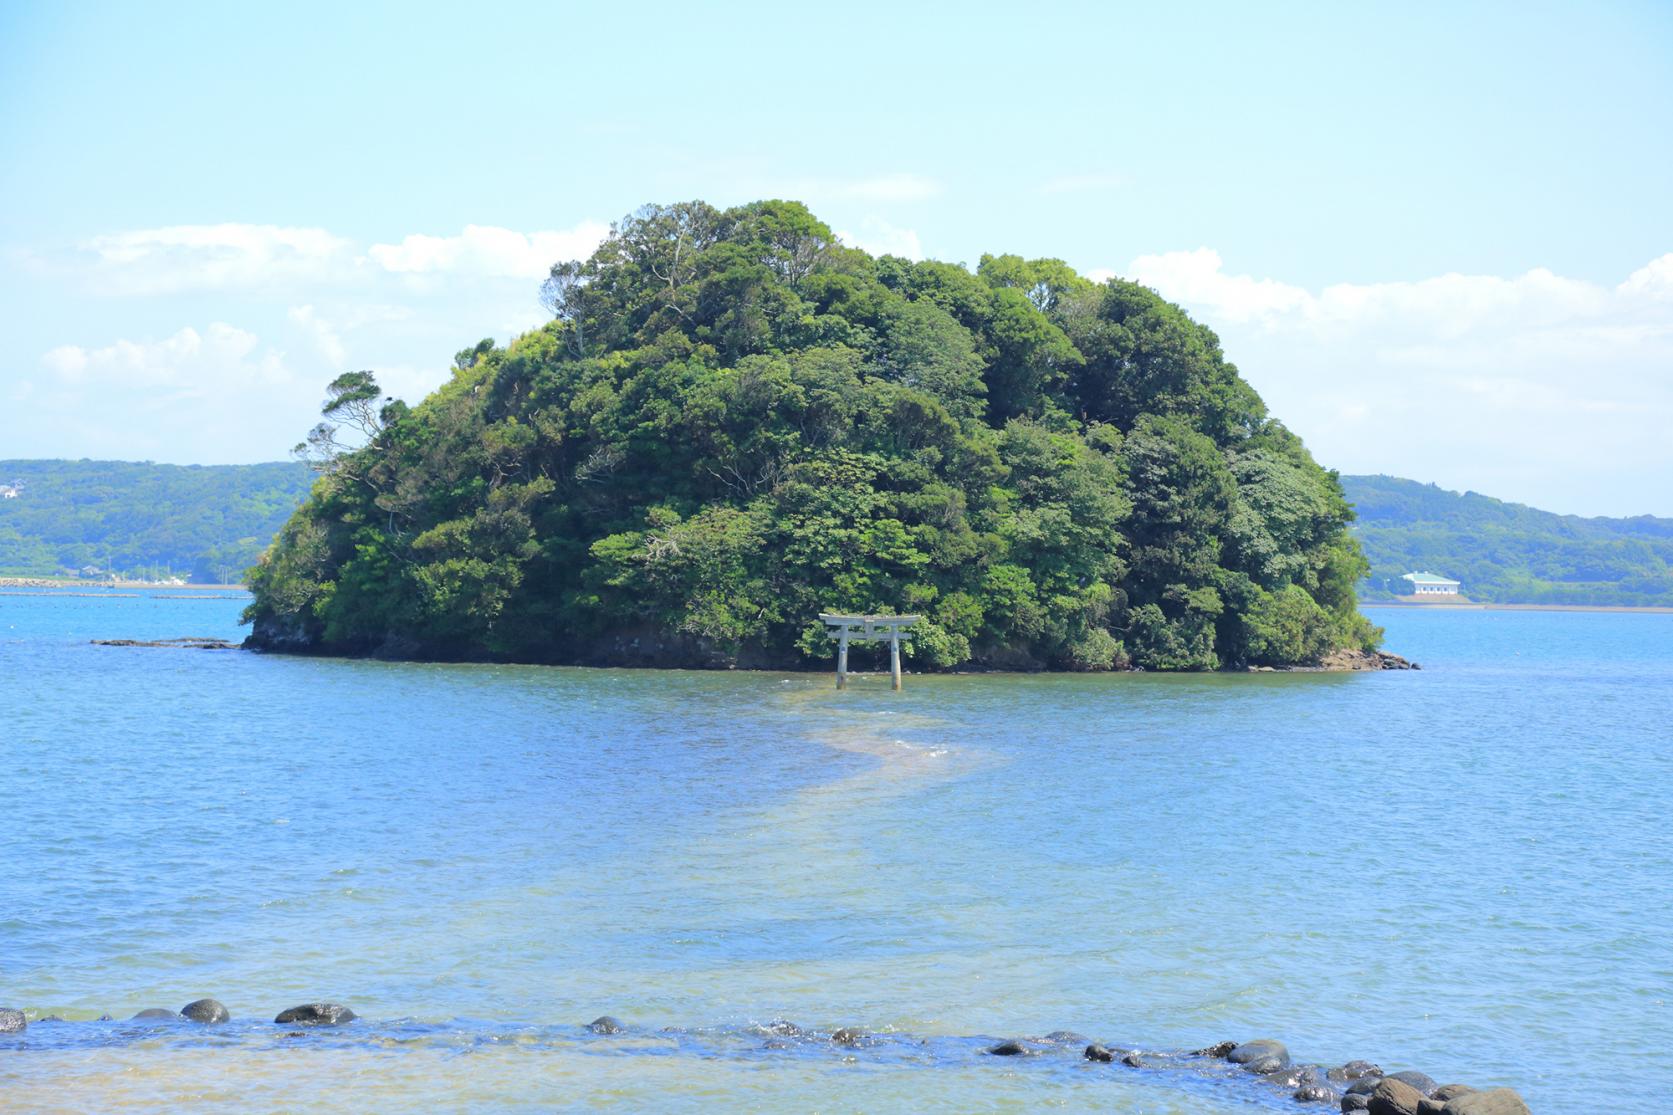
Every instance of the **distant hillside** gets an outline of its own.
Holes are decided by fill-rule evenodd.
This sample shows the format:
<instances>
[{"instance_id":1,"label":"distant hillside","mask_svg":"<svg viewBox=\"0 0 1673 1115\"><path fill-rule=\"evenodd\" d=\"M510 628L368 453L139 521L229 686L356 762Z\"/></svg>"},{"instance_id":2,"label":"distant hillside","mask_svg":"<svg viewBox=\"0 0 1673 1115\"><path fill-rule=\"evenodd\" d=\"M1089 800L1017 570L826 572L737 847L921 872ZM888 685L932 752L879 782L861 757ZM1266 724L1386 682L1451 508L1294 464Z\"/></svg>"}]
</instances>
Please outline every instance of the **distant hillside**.
<instances>
[{"instance_id":1,"label":"distant hillside","mask_svg":"<svg viewBox=\"0 0 1673 1115\"><path fill-rule=\"evenodd\" d=\"M198 582L234 581L252 564L307 493L314 474L303 464L288 462L242 466L189 466L82 460L0 460L0 575L58 576L92 567L137 576L172 571Z\"/></svg>"},{"instance_id":2,"label":"distant hillside","mask_svg":"<svg viewBox=\"0 0 1673 1115\"><path fill-rule=\"evenodd\" d=\"M1359 519L1353 528L1372 567L1362 589L1366 599L1387 598L1405 572L1428 570L1460 580L1468 597L1485 602L1611 605L1673 605L1673 520L1648 516L1610 519L1559 515L1473 493L1460 494L1408 480L1379 475L1340 477L1346 496L1356 507Z\"/></svg>"}]
</instances>

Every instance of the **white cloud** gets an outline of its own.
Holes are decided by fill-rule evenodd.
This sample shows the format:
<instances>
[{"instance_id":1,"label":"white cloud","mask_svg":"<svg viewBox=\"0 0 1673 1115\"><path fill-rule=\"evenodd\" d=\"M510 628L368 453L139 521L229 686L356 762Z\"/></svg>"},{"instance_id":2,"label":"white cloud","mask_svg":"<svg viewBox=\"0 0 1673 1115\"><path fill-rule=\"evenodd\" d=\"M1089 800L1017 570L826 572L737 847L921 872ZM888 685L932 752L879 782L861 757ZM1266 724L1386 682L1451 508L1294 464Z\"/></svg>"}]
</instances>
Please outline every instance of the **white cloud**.
<instances>
[{"instance_id":1,"label":"white cloud","mask_svg":"<svg viewBox=\"0 0 1673 1115\"><path fill-rule=\"evenodd\" d=\"M840 230L835 234L844 244L862 249L875 256L894 255L917 261L926 258L918 235L914 230L895 226L878 218L868 217L860 223L860 232L856 234Z\"/></svg>"},{"instance_id":2,"label":"white cloud","mask_svg":"<svg viewBox=\"0 0 1673 1115\"><path fill-rule=\"evenodd\" d=\"M1229 272L1217 251L1203 248L1138 257L1124 273L1185 306L1222 335L1225 349L1281 419L1303 434L1321 461L1348 472L1387 471L1561 510L1594 513L1673 513L1665 424L1673 409L1673 253L1660 256L1613 286L1566 277L1540 267L1515 276L1449 274L1408 282L1337 284L1311 289L1275 278Z\"/></svg>"},{"instance_id":3,"label":"white cloud","mask_svg":"<svg viewBox=\"0 0 1673 1115\"><path fill-rule=\"evenodd\" d=\"M525 234L501 227L468 225L460 235L443 237L419 234L408 235L398 244L374 244L368 251L369 258L386 271L405 274L443 272L489 277L544 278L554 262L588 258L608 234L608 225L588 220L568 230Z\"/></svg>"},{"instance_id":4,"label":"white cloud","mask_svg":"<svg viewBox=\"0 0 1673 1115\"><path fill-rule=\"evenodd\" d=\"M310 339L316 349L329 365L341 368L346 358L346 351L337 329L329 322L319 316L311 304L290 308L287 314L290 321Z\"/></svg>"},{"instance_id":5,"label":"white cloud","mask_svg":"<svg viewBox=\"0 0 1673 1115\"><path fill-rule=\"evenodd\" d=\"M281 353L268 349L259 353L260 341L254 334L217 321L201 332L189 326L160 341L135 341L123 339L106 346L89 349L74 345L58 346L42 356L42 364L69 384L92 383L144 388L173 386L197 389L210 377L221 382L276 381L288 378Z\"/></svg>"},{"instance_id":6,"label":"white cloud","mask_svg":"<svg viewBox=\"0 0 1673 1115\"><path fill-rule=\"evenodd\" d=\"M259 286L298 281L312 283L336 281L353 274L357 265L352 243L322 229L225 223L214 225L190 225L121 232L95 237L80 245L94 257L90 275L96 288L109 293L149 295L174 293L185 290Z\"/></svg>"}]
</instances>

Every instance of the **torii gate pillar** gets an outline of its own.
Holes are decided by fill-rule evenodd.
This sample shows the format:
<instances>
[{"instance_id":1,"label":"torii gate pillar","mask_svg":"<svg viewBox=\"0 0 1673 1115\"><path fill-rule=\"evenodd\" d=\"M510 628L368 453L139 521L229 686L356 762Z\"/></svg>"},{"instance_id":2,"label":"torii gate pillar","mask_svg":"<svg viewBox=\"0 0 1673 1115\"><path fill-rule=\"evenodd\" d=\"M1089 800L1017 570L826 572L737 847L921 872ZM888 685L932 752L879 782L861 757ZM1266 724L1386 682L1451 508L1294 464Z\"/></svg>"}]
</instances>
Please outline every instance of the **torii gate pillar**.
<instances>
[{"instance_id":1,"label":"torii gate pillar","mask_svg":"<svg viewBox=\"0 0 1673 1115\"><path fill-rule=\"evenodd\" d=\"M921 620L921 616L885 616L845 615L820 613L820 619L828 627L828 635L838 642L836 675L838 689L846 689L848 650L850 641L889 641L890 653L892 690L899 691L902 687L902 673L900 651L901 634Z\"/></svg>"}]
</instances>

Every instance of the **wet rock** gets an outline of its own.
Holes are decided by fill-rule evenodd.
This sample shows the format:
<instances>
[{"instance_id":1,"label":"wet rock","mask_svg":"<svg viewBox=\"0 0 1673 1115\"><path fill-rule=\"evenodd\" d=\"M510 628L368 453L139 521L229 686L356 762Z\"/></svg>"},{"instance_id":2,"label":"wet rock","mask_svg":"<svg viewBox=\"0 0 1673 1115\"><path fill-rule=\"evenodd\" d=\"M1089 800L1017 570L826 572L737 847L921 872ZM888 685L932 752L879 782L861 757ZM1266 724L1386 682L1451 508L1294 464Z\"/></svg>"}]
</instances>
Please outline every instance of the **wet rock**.
<instances>
[{"instance_id":1,"label":"wet rock","mask_svg":"<svg viewBox=\"0 0 1673 1115\"><path fill-rule=\"evenodd\" d=\"M1227 1054L1226 1059L1232 1063L1241 1065L1249 1072L1262 1075L1269 1075L1290 1066L1290 1055L1283 1043L1268 1038L1241 1043Z\"/></svg>"},{"instance_id":2,"label":"wet rock","mask_svg":"<svg viewBox=\"0 0 1673 1115\"><path fill-rule=\"evenodd\" d=\"M27 1027L27 1020L25 1014L20 1010L12 1008L0 1008L0 1034L22 1033Z\"/></svg>"},{"instance_id":3,"label":"wet rock","mask_svg":"<svg viewBox=\"0 0 1673 1115\"><path fill-rule=\"evenodd\" d=\"M1092 1043L1087 1046L1084 1052L1085 1060L1103 1063L1111 1063L1115 1058L1114 1052L1107 1047L1100 1043Z\"/></svg>"},{"instance_id":4,"label":"wet rock","mask_svg":"<svg viewBox=\"0 0 1673 1115\"><path fill-rule=\"evenodd\" d=\"M1392 1077L1385 1077L1372 1092L1367 1110L1373 1115L1417 1115L1420 1103L1425 1098L1419 1090L1403 1080Z\"/></svg>"},{"instance_id":5,"label":"wet rock","mask_svg":"<svg viewBox=\"0 0 1673 1115\"><path fill-rule=\"evenodd\" d=\"M1307 1085L1323 1082L1325 1070L1320 1065L1293 1066L1272 1075L1270 1082L1276 1086L1294 1089Z\"/></svg>"},{"instance_id":6,"label":"wet rock","mask_svg":"<svg viewBox=\"0 0 1673 1115\"><path fill-rule=\"evenodd\" d=\"M148 1008L135 1014L131 1020L173 1020L179 1017L176 1012L158 1008Z\"/></svg>"},{"instance_id":7,"label":"wet rock","mask_svg":"<svg viewBox=\"0 0 1673 1115\"><path fill-rule=\"evenodd\" d=\"M763 1025L756 1025L753 1029L759 1034L785 1037L806 1037L806 1031L794 1023L784 1019L776 1019Z\"/></svg>"},{"instance_id":8,"label":"wet rock","mask_svg":"<svg viewBox=\"0 0 1673 1115\"><path fill-rule=\"evenodd\" d=\"M1129 1067L1138 1068L1147 1067L1138 1052L1130 1052L1121 1057L1121 1063Z\"/></svg>"},{"instance_id":9,"label":"wet rock","mask_svg":"<svg viewBox=\"0 0 1673 1115\"><path fill-rule=\"evenodd\" d=\"M842 1027L832 1033L831 1040L834 1044L850 1047L857 1047L865 1043L866 1034L863 1030L851 1027Z\"/></svg>"},{"instance_id":10,"label":"wet rock","mask_svg":"<svg viewBox=\"0 0 1673 1115\"><path fill-rule=\"evenodd\" d=\"M211 998L204 998L190 1003L181 1009L179 1014L189 1020L201 1023L211 1024L229 1021L231 1017L227 1008L220 1002Z\"/></svg>"},{"instance_id":11,"label":"wet rock","mask_svg":"<svg viewBox=\"0 0 1673 1115\"><path fill-rule=\"evenodd\" d=\"M1339 1105L1341 1111L1345 1113L1350 1112L1367 1111L1369 1107L1369 1094L1351 1092L1343 1095Z\"/></svg>"},{"instance_id":12,"label":"wet rock","mask_svg":"<svg viewBox=\"0 0 1673 1115\"><path fill-rule=\"evenodd\" d=\"M1361 1077L1346 1089L1346 1094L1360 1094L1368 1096L1373 1092L1382 1079L1381 1073Z\"/></svg>"},{"instance_id":13,"label":"wet rock","mask_svg":"<svg viewBox=\"0 0 1673 1115\"><path fill-rule=\"evenodd\" d=\"M1356 1081L1363 1078L1370 1077L1380 1078L1383 1074L1379 1066L1364 1060L1354 1060L1328 1071L1327 1078L1332 1081L1339 1082Z\"/></svg>"},{"instance_id":14,"label":"wet rock","mask_svg":"<svg viewBox=\"0 0 1673 1115\"><path fill-rule=\"evenodd\" d=\"M1085 1044L1089 1039L1084 1035L1072 1031L1058 1030L1044 1035L1043 1041L1054 1044L1071 1045Z\"/></svg>"},{"instance_id":15,"label":"wet rock","mask_svg":"<svg viewBox=\"0 0 1673 1115\"><path fill-rule=\"evenodd\" d=\"M1192 1051L1190 1055L1224 1059L1236 1048L1238 1043L1231 1041L1224 1041L1214 1045Z\"/></svg>"},{"instance_id":16,"label":"wet rock","mask_svg":"<svg viewBox=\"0 0 1673 1115\"><path fill-rule=\"evenodd\" d=\"M1411 1070L1406 1070L1393 1073L1385 1074L1385 1078L1400 1081L1409 1085L1426 1097L1432 1095L1437 1087L1436 1082L1424 1073Z\"/></svg>"},{"instance_id":17,"label":"wet rock","mask_svg":"<svg viewBox=\"0 0 1673 1115\"><path fill-rule=\"evenodd\" d=\"M1454 1098L1475 1093L1478 1089L1462 1084L1449 1084L1436 1088L1431 1094L1431 1098L1443 1104Z\"/></svg>"},{"instance_id":18,"label":"wet rock","mask_svg":"<svg viewBox=\"0 0 1673 1115\"><path fill-rule=\"evenodd\" d=\"M336 1003L321 1002L301 1005L284 1010L274 1020L278 1024L315 1025L333 1026L341 1025L355 1020L358 1016L347 1007Z\"/></svg>"},{"instance_id":19,"label":"wet rock","mask_svg":"<svg viewBox=\"0 0 1673 1115\"><path fill-rule=\"evenodd\" d=\"M1032 1055L1037 1052L1019 1040L1008 1040L989 1047L983 1051L986 1055L1001 1056L1027 1056Z\"/></svg>"},{"instance_id":20,"label":"wet rock","mask_svg":"<svg viewBox=\"0 0 1673 1115\"><path fill-rule=\"evenodd\" d=\"M102 1022L107 1022L114 1021L113 1017L107 1013L108 1014L103 1014L95 1021Z\"/></svg>"},{"instance_id":21,"label":"wet rock","mask_svg":"<svg viewBox=\"0 0 1673 1115\"><path fill-rule=\"evenodd\" d=\"M620 1021L611 1016L606 1015L595 1019L587 1024L585 1028L595 1034L606 1035L621 1034L625 1028Z\"/></svg>"},{"instance_id":22,"label":"wet rock","mask_svg":"<svg viewBox=\"0 0 1673 1115\"><path fill-rule=\"evenodd\" d=\"M1339 1097L1335 1089L1324 1083L1305 1083L1294 1092L1293 1097L1297 1102L1335 1102Z\"/></svg>"},{"instance_id":23,"label":"wet rock","mask_svg":"<svg viewBox=\"0 0 1673 1115\"><path fill-rule=\"evenodd\" d=\"M1444 1115L1530 1115L1530 1109L1515 1090L1504 1088L1493 1088L1457 1096L1447 1101L1443 1109Z\"/></svg>"}]
</instances>

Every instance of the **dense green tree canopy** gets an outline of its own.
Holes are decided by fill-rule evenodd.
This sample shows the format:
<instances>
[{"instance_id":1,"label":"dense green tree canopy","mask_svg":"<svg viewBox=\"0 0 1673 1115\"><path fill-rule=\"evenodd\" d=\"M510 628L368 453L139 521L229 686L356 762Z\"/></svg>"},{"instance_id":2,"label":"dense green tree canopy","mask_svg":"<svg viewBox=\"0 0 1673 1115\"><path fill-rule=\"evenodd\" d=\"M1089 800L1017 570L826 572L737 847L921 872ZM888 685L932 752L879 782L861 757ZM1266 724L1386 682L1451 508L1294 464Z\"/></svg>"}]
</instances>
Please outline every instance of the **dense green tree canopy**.
<instances>
[{"instance_id":1,"label":"dense green tree canopy","mask_svg":"<svg viewBox=\"0 0 1673 1115\"><path fill-rule=\"evenodd\" d=\"M622 220L590 260L558 263L540 292L555 319L502 349L487 341L458 353L451 381L417 406L381 405L370 376L334 382L327 418L352 400L366 444L349 452L330 428L309 437L323 476L252 576L257 644L337 651L544 661L642 661L790 666L829 655L818 611L918 611L927 617L909 651L921 667L1193 668L1314 661L1333 647L1371 645L1376 634L1357 613L1351 589L1364 570L1337 478L1319 467L1224 358L1215 335L1146 288L1125 282L1091 283L1059 261L985 256L978 269L870 255L845 247L800 204L770 200L723 211L699 202L643 209Z\"/></svg>"},{"instance_id":2,"label":"dense green tree canopy","mask_svg":"<svg viewBox=\"0 0 1673 1115\"><path fill-rule=\"evenodd\" d=\"M93 574L146 578L175 574L203 583L238 580L308 493L310 474L296 462L235 466L185 466L135 462L43 460L0 460L0 489L18 488L15 498L0 498L0 575L51 576Z\"/></svg>"}]
</instances>

